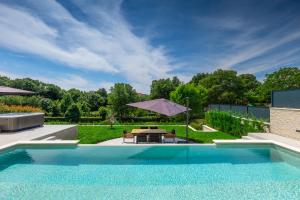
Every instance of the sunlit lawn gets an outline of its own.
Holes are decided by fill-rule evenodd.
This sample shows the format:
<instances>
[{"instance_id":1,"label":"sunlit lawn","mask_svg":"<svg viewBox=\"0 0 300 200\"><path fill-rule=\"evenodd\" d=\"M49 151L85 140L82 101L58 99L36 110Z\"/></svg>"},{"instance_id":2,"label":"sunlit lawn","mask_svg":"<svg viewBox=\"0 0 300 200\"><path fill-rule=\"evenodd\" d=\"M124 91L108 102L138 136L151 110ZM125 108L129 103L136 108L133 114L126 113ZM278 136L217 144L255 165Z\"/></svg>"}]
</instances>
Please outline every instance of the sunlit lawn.
<instances>
[{"instance_id":1,"label":"sunlit lawn","mask_svg":"<svg viewBox=\"0 0 300 200\"><path fill-rule=\"evenodd\" d=\"M78 126L79 134L78 133L78 138L82 144L93 144L112 139L122 137L123 130L131 131L132 129L137 128L140 126L135 126L124 125L120 126L114 126L112 130L109 126ZM215 139L236 139L237 137L221 132L196 132L189 129L189 139L199 143L212 143L214 138ZM162 125L158 127L160 128L168 130L166 131L170 131L175 128L177 137L185 138L185 127L183 126L175 126L177 125L166 126Z\"/></svg>"}]
</instances>

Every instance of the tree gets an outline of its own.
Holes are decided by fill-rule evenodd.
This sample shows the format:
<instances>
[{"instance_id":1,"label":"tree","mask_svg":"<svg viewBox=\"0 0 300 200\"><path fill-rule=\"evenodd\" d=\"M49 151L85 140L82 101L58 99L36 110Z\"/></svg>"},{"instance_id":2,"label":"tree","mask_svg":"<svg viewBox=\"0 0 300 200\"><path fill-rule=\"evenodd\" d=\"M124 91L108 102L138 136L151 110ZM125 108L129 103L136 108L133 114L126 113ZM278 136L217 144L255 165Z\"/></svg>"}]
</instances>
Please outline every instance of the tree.
<instances>
[{"instance_id":1,"label":"tree","mask_svg":"<svg viewBox=\"0 0 300 200\"><path fill-rule=\"evenodd\" d=\"M255 75L251 74L242 74L237 77L241 80L244 90L245 91L255 90L257 87L261 85L262 84L258 81L257 80Z\"/></svg>"},{"instance_id":2,"label":"tree","mask_svg":"<svg viewBox=\"0 0 300 200\"><path fill-rule=\"evenodd\" d=\"M83 115L85 115L85 116L89 114L90 110L89 104L85 101L81 101L83 102L79 102L78 105Z\"/></svg>"},{"instance_id":3,"label":"tree","mask_svg":"<svg viewBox=\"0 0 300 200\"><path fill-rule=\"evenodd\" d=\"M10 86L11 82L11 81L8 77L2 76L0 76L0 86Z\"/></svg>"},{"instance_id":4,"label":"tree","mask_svg":"<svg viewBox=\"0 0 300 200\"><path fill-rule=\"evenodd\" d=\"M108 102L111 106L112 110L116 115L118 117L121 119L122 119L127 115L129 114L130 108L130 107L126 105L126 104L134 102L137 100L137 94L135 90L133 89L131 85L123 83L117 83L111 88L111 92L108 96Z\"/></svg>"},{"instance_id":5,"label":"tree","mask_svg":"<svg viewBox=\"0 0 300 200\"><path fill-rule=\"evenodd\" d=\"M170 78L166 79L153 80L151 86L151 88L150 95L152 99L161 98L170 99L170 93L176 89L181 83L179 79L177 77L173 77L172 81Z\"/></svg>"},{"instance_id":6,"label":"tree","mask_svg":"<svg viewBox=\"0 0 300 200\"><path fill-rule=\"evenodd\" d=\"M107 98L107 94L108 96L106 89L105 88L101 88L97 90L96 93L97 93L104 98Z\"/></svg>"},{"instance_id":7,"label":"tree","mask_svg":"<svg viewBox=\"0 0 300 200\"><path fill-rule=\"evenodd\" d=\"M71 96L74 102L77 103L78 102L80 97L81 97L82 93L80 90L73 88L71 89L70 89L67 91Z\"/></svg>"},{"instance_id":8,"label":"tree","mask_svg":"<svg viewBox=\"0 0 300 200\"><path fill-rule=\"evenodd\" d=\"M107 92L105 88L101 88L97 90L96 93L100 95L103 99L104 100L103 103L104 101L103 106L106 106L107 102L107 98L108 96Z\"/></svg>"},{"instance_id":9,"label":"tree","mask_svg":"<svg viewBox=\"0 0 300 200\"><path fill-rule=\"evenodd\" d=\"M91 92L87 92L86 95L87 101L89 105L91 111L97 111L102 104L103 106L105 102L104 98L103 98L97 93L93 91L89 91Z\"/></svg>"},{"instance_id":10,"label":"tree","mask_svg":"<svg viewBox=\"0 0 300 200\"><path fill-rule=\"evenodd\" d=\"M45 97L53 100L57 100L62 98L62 92L61 88L53 84L47 84L44 88L42 92L41 90L41 95Z\"/></svg>"},{"instance_id":11,"label":"tree","mask_svg":"<svg viewBox=\"0 0 300 200\"><path fill-rule=\"evenodd\" d=\"M24 78L22 79L15 79L15 80L11 82L11 87L27 90L32 91L39 93L41 93L40 82L36 80L33 80L29 78Z\"/></svg>"},{"instance_id":12,"label":"tree","mask_svg":"<svg viewBox=\"0 0 300 200\"><path fill-rule=\"evenodd\" d=\"M197 74L193 76L191 81L189 82L196 85L199 85L200 81L208 76L208 74L206 73L197 73Z\"/></svg>"},{"instance_id":13,"label":"tree","mask_svg":"<svg viewBox=\"0 0 300 200\"><path fill-rule=\"evenodd\" d=\"M200 85L207 89L208 95L208 99L209 103L219 103L238 104L242 102L243 92L243 86L242 82L238 77L236 72L232 70L222 70L220 69L208 75L199 82L199 86Z\"/></svg>"},{"instance_id":14,"label":"tree","mask_svg":"<svg viewBox=\"0 0 300 200\"><path fill-rule=\"evenodd\" d=\"M60 104L58 100L57 101L53 101L52 104L52 116L57 117L55 116L60 116L61 115Z\"/></svg>"},{"instance_id":15,"label":"tree","mask_svg":"<svg viewBox=\"0 0 300 200\"><path fill-rule=\"evenodd\" d=\"M191 114L194 116L198 116L203 114L203 109L206 104L207 100L207 90L204 88L200 86L196 86L193 84L183 84L178 87L175 91L171 92L171 100L182 105L186 105L186 97L188 97L189 104L189 108L191 108Z\"/></svg>"},{"instance_id":16,"label":"tree","mask_svg":"<svg viewBox=\"0 0 300 200\"><path fill-rule=\"evenodd\" d=\"M101 118L101 120L105 120L107 116L108 112L107 108L103 106L99 107L98 111Z\"/></svg>"},{"instance_id":17,"label":"tree","mask_svg":"<svg viewBox=\"0 0 300 200\"><path fill-rule=\"evenodd\" d=\"M111 106L108 106L107 111L107 117L110 124L110 128L113 129L113 126L115 122L115 112L114 114L113 110Z\"/></svg>"},{"instance_id":18,"label":"tree","mask_svg":"<svg viewBox=\"0 0 300 200\"><path fill-rule=\"evenodd\" d=\"M280 68L279 70L272 73L266 75L266 78L263 84L258 89L259 97L260 101L267 103L271 103L271 94L272 90L285 90L289 89L300 88L300 69L296 67L286 67L284 68Z\"/></svg>"},{"instance_id":19,"label":"tree","mask_svg":"<svg viewBox=\"0 0 300 200\"><path fill-rule=\"evenodd\" d=\"M61 102L61 112L64 113L65 113L69 106L74 103L72 98L70 94L69 93L65 93Z\"/></svg>"},{"instance_id":20,"label":"tree","mask_svg":"<svg viewBox=\"0 0 300 200\"><path fill-rule=\"evenodd\" d=\"M79 106L77 104L73 103L68 107L68 108L65 114L65 118L72 122L77 122L79 121L81 116L81 112Z\"/></svg>"},{"instance_id":21,"label":"tree","mask_svg":"<svg viewBox=\"0 0 300 200\"><path fill-rule=\"evenodd\" d=\"M241 81L243 89L243 98L242 100L244 104L255 103L257 102L257 97L255 92L257 89L261 84L256 78L255 75L251 74L242 74L237 77L241 80Z\"/></svg>"},{"instance_id":22,"label":"tree","mask_svg":"<svg viewBox=\"0 0 300 200\"><path fill-rule=\"evenodd\" d=\"M47 113L51 113L52 111L52 101L50 99L46 98L42 98L39 102L39 107Z\"/></svg>"}]
</instances>

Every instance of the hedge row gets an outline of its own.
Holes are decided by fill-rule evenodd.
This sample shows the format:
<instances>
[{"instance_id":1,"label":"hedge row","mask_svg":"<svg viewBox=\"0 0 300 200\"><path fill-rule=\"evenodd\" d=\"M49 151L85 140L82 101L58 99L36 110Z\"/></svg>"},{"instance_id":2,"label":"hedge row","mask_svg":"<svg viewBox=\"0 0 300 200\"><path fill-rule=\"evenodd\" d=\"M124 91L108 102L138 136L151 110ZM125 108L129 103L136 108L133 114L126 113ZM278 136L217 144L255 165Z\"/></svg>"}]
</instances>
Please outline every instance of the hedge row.
<instances>
[{"instance_id":1,"label":"hedge row","mask_svg":"<svg viewBox=\"0 0 300 200\"><path fill-rule=\"evenodd\" d=\"M166 118L150 117L133 117L129 118L130 117L122 119L122 122L127 122L131 123L136 122L165 122L170 121L170 120ZM82 117L79 119L79 123L94 123L109 124L109 122L107 122L107 120L103 121L101 117ZM54 122L58 122L56 123L63 122L69 122L69 119L68 119L64 117L45 117L45 122L50 122L48 123ZM117 121L121 121L119 120L117 119Z\"/></svg>"},{"instance_id":2,"label":"hedge row","mask_svg":"<svg viewBox=\"0 0 300 200\"><path fill-rule=\"evenodd\" d=\"M79 122L84 123L92 123L101 122L102 120L102 118L98 117L81 117L79 121ZM64 117L45 117L45 122L69 122L69 119L68 119Z\"/></svg>"},{"instance_id":3,"label":"hedge row","mask_svg":"<svg viewBox=\"0 0 300 200\"><path fill-rule=\"evenodd\" d=\"M231 113L218 111L209 111L205 113L205 120L208 125L221 131L236 136L240 136L247 135L247 133L252 132L264 132L264 123L260 121L252 119L251 120L233 116Z\"/></svg>"}]
</instances>

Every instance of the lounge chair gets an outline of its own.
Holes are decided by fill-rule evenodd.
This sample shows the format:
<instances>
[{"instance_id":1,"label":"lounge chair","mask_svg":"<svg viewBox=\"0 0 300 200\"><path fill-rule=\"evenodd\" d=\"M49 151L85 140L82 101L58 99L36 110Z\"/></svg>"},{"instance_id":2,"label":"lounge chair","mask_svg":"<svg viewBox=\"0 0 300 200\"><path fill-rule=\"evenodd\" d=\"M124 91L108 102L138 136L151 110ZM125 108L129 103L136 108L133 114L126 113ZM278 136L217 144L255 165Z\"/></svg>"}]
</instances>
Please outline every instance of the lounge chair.
<instances>
[{"instance_id":1,"label":"lounge chair","mask_svg":"<svg viewBox=\"0 0 300 200\"><path fill-rule=\"evenodd\" d=\"M161 134L153 134L155 133L151 134L152 133L148 134L148 142L162 143L161 142Z\"/></svg>"},{"instance_id":2,"label":"lounge chair","mask_svg":"<svg viewBox=\"0 0 300 200\"><path fill-rule=\"evenodd\" d=\"M128 132L125 130L123 132L123 143L125 143L125 140L128 139L132 139L133 141L132 140L133 144L135 141L134 140L135 138L133 134Z\"/></svg>"},{"instance_id":3,"label":"lounge chair","mask_svg":"<svg viewBox=\"0 0 300 200\"><path fill-rule=\"evenodd\" d=\"M176 132L174 129L169 133L164 134L164 141L165 143L165 139L173 139L173 143L175 143L176 139L175 141L176 137Z\"/></svg>"},{"instance_id":4,"label":"lounge chair","mask_svg":"<svg viewBox=\"0 0 300 200\"><path fill-rule=\"evenodd\" d=\"M137 139L136 143L143 142L147 142L147 134L140 134L136 136L136 141Z\"/></svg>"}]
</instances>

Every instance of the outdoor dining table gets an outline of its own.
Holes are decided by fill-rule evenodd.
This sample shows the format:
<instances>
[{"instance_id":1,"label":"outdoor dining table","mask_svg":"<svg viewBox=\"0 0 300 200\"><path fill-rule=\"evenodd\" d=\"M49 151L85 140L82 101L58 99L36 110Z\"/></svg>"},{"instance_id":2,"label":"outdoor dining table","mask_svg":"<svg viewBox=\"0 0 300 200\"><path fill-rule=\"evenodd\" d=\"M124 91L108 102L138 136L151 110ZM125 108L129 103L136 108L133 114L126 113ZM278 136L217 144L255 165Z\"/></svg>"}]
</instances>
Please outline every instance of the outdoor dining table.
<instances>
[{"instance_id":1,"label":"outdoor dining table","mask_svg":"<svg viewBox=\"0 0 300 200\"><path fill-rule=\"evenodd\" d=\"M152 134L152 135L155 134L159 135L160 139L162 136L162 135L167 133L168 132L164 129L133 129L131 132L133 135L138 137L140 135L147 135L147 143L149 140L149 135Z\"/></svg>"}]
</instances>

